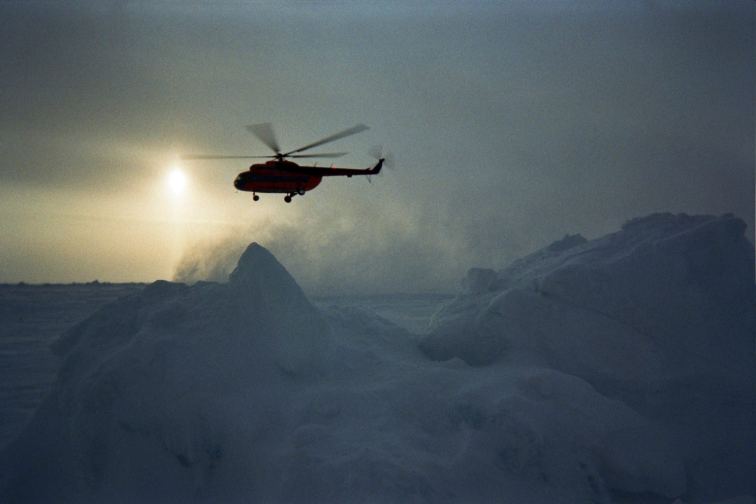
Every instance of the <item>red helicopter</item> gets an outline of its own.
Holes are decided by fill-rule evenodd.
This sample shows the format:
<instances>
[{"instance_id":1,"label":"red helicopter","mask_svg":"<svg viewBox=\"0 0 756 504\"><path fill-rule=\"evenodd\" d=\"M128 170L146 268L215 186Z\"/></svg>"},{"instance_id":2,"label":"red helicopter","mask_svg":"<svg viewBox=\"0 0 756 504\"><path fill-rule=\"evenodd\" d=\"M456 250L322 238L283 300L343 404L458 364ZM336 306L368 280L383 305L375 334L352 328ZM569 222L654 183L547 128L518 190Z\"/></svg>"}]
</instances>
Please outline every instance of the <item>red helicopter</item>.
<instances>
[{"instance_id":1,"label":"red helicopter","mask_svg":"<svg viewBox=\"0 0 756 504\"><path fill-rule=\"evenodd\" d=\"M306 154L296 154L304 151L369 129L367 126L360 124L299 148L284 153L280 150L271 123L256 124L245 127L276 154L267 156L229 155L186 155L180 157L187 160L212 159L234 159L267 158L272 159L264 163L250 165L249 170L238 174L233 185L237 190L252 192L254 201L261 199L257 193L283 193L285 202L289 203L295 195L302 195L318 186L324 176L342 176L351 177L355 175L371 176L380 173L385 159L379 156L378 162L374 167L365 169L301 166L285 158L333 158L343 156L346 152Z\"/></svg>"}]
</instances>

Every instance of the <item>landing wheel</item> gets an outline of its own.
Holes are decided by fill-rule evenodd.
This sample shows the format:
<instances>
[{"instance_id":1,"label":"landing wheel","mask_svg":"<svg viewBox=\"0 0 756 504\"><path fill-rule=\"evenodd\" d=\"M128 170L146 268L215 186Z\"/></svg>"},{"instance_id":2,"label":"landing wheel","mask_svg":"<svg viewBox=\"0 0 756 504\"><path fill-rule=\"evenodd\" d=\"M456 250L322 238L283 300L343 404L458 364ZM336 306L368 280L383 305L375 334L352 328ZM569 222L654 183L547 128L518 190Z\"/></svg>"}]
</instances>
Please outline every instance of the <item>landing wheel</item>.
<instances>
[{"instance_id":1,"label":"landing wheel","mask_svg":"<svg viewBox=\"0 0 756 504\"><path fill-rule=\"evenodd\" d=\"M305 194L305 190L299 190L297 193L298 195L303 196Z\"/></svg>"},{"instance_id":2,"label":"landing wheel","mask_svg":"<svg viewBox=\"0 0 756 504\"><path fill-rule=\"evenodd\" d=\"M253 201L259 201L260 197L258 195L254 194L253 197Z\"/></svg>"},{"instance_id":3,"label":"landing wheel","mask_svg":"<svg viewBox=\"0 0 756 504\"><path fill-rule=\"evenodd\" d=\"M290 195L286 195L284 199L284 200L286 203L290 203L292 200L292 199Z\"/></svg>"}]
</instances>

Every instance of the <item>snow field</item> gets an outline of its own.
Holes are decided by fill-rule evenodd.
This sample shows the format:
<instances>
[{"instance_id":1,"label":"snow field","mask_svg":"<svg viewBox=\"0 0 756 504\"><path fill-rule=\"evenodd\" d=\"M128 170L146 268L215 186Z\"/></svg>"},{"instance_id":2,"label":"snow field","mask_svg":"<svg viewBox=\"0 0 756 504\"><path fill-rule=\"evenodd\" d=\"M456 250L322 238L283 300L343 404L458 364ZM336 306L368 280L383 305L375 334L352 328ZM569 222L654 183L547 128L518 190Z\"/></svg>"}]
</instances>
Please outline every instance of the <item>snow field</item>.
<instances>
[{"instance_id":1,"label":"snow field","mask_svg":"<svg viewBox=\"0 0 756 504\"><path fill-rule=\"evenodd\" d=\"M109 305L67 332L54 347L65 359L53 389L25 431L2 453L0 499L4 502L524 502L532 503L703 502L753 495L754 400L753 307L753 248L743 239L741 222L731 217L693 217L662 214L632 221L617 233L591 242L572 235L499 271L472 269L460 294L437 313L426 335L417 336L359 305L313 306L290 275L267 250L254 243L245 251L227 284L158 282Z\"/></svg>"}]
</instances>

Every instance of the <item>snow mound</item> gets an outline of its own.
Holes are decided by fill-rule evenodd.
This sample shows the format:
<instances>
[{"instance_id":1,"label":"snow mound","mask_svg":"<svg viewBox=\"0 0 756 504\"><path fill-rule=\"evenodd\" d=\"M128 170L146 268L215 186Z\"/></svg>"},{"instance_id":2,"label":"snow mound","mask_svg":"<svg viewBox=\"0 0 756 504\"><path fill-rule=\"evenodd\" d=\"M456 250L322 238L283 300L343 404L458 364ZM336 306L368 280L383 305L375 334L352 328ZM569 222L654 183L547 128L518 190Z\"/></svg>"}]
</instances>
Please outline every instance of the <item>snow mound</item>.
<instances>
[{"instance_id":1,"label":"snow mound","mask_svg":"<svg viewBox=\"0 0 756 504\"><path fill-rule=\"evenodd\" d=\"M698 477L714 487L739 486L753 492L748 473L754 474L755 418L754 410L756 371L754 356L754 249L744 236L745 223L729 214L720 217L656 214L627 222L620 231L592 241L570 236L521 259L495 274L471 270L462 293L434 316L429 334L420 341L420 349L435 360L461 359L475 367L499 363L528 363L555 369L587 380L604 394L621 399L649 417L662 420ZM700 461L710 449L722 450L724 459Z\"/></svg>"},{"instance_id":2,"label":"snow mound","mask_svg":"<svg viewBox=\"0 0 756 504\"><path fill-rule=\"evenodd\" d=\"M191 287L158 280L141 292L112 303L64 335L54 347L64 359L55 388L23 435L10 447L12 472L9 497L0 500L43 502L96 498L108 500L124 495L137 501L169 499L175 501L195 498L198 481L209 477L221 459L227 460L236 421L245 423L238 432L253 436L268 425L267 417L280 408L275 394L305 380L317 380L328 339L328 325L287 272L268 251L254 243L244 253L228 284L200 283Z\"/></svg>"},{"instance_id":3,"label":"snow mound","mask_svg":"<svg viewBox=\"0 0 756 504\"><path fill-rule=\"evenodd\" d=\"M716 217L659 214L628 222L621 231L590 242L569 236L498 271L473 269L468 274L463 293L434 317L431 333L422 341L422 348L434 359L458 357L474 365L486 364L522 353L584 377L639 382L669 380L705 372L722 379L729 373L738 378L752 368L753 277L753 248L744 237L745 223L731 216ZM578 360L573 354L581 348L593 348L598 358L583 354Z\"/></svg>"}]
</instances>

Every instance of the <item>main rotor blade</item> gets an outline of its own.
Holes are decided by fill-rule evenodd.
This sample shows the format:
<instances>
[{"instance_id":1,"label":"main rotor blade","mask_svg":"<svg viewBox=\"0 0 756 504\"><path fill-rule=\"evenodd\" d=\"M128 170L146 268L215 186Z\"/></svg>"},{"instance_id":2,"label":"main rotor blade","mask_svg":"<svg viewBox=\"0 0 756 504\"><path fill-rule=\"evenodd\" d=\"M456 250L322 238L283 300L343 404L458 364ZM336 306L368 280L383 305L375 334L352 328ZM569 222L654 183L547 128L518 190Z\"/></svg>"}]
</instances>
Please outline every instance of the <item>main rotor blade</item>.
<instances>
[{"instance_id":1,"label":"main rotor blade","mask_svg":"<svg viewBox=\"0 0 756 504\"><path fill-rule=\"evenodd\" d=\"M334 153L326 153L304 154L296 155L298 154L287 156L285 157L296 158L334 158L341 157L347 154L346 152L338 152Z\"/></svg>"},{"instance_id":2,"label":"main rotor blade","mask_svg":"<svg viewBox=\"0 0 756 504\"><path fill-rule=\"evenodd\" d=\"M285 153L284 156L288 156L295 153L304 151L314 147L346 137L369 129L366 125L360 124L312 143L294 150Z\"/></svg>"},{"instance_id":3,"label":"main rotor blade","mask_svg":"<svg viewBox=\"0 0 756 504\"><path fill-rule=\"evenodd\" d=\"M263 143L276 153L281 152L274 132L271 123L263 123L259 124L246 126L247 131L248 131L254 135Z\"/></svg>"},{"instance_id":4,"label":"main rotor blade","mask_svg":"<svg viewBox=\"0 0 756 504\"><path fill-rule=\"evenodd\" d=\"M275 158L275 156L259 156L237 155L210 155L198 154L196 155L181 155L179 159L186 160L201 160L224 159L240 159L263 158Z\"/></svg>"}]
</instances>

